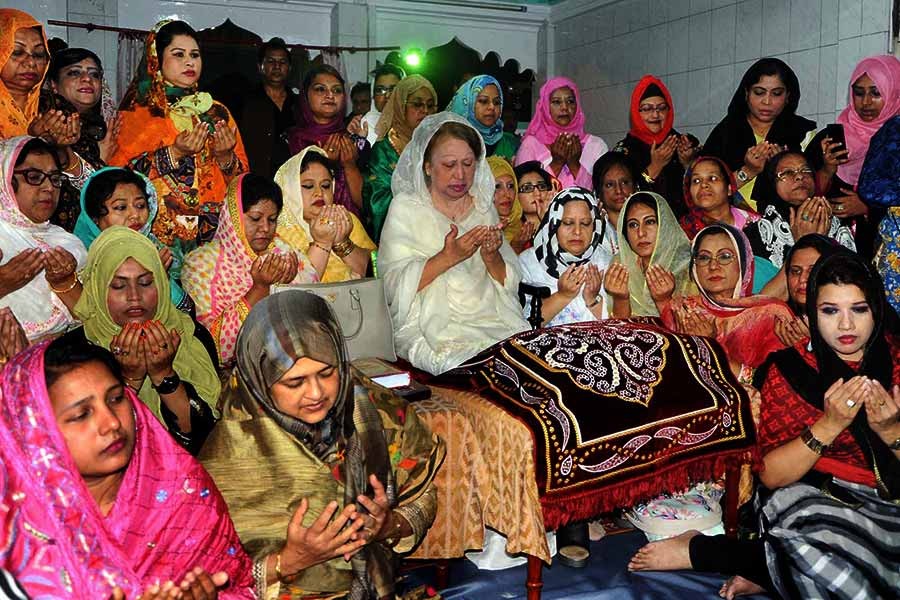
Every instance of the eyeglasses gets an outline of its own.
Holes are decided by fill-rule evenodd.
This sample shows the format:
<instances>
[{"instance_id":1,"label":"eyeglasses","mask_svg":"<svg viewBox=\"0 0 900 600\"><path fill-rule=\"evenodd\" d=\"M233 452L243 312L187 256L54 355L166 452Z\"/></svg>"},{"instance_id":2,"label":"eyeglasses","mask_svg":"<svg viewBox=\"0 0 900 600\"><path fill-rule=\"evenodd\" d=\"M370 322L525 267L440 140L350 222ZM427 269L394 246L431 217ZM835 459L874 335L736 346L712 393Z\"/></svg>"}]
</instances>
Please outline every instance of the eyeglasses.
<instances>
[{"instance_id":1,"label":"eyeglasses","mask_svg":"<svg viewBox=\"0 0 900 600\"><path fill-rule=\"evenodd\" d=\"M518 192L526 194L531 193L535 191L548 191L551 187L547 184L542 182L537 184L527 183L519 187Z\"/></svg>"},{"instance_id":2,"label":"eyeglasses","mask_svg":"<svg viewBox=\"0 0 900 600\"><path fill-rule=\"evenodd\" d=\"M34 186L38 186L42 184L44 180L49 178L51 185L56 188L61 187L65 177L60 171L44 172L38 169L30 168L22 170L12 171L16 174L22 175L27 184Z\"/></svg>"},{"instance_id":3,"label":"eyeglasses","mask_svg":"<svg viewBox=\"0 0 900 600\"><path fill-rule=\"evenodd\" d=\"M669 106L666 102L658 105L642 105L638 108L638 112L642 114L648 114L656 112L661 113L667 112L669 110Z\"/></svg>"},{"instance_id":4,"label":"eyeglasses","mask_svg":"<svg viewBox=\"0 0 900 600\"><path fill-rule=\"evenodd\" d=\"M506 190L513 191L516 189L514 184L511 182L506 183L497 182L495 185L495 191Z\"/></svg>"},{"instance_id":5,"label":"eyeglasses","mask_svg":"<svg viewBox=\"0 0 900 600\"><path fill-rule=\"evenodd\" d=\"M37 63L41 63L49 61L49 55L46 50L47 49L42 48L35 52L29 52L23 49L17 48L10 55L11 59L19 63L23 62L29 57Z\"/></svg>"},{"instance_id":6,"label":"eyeglasses","mask_svg":"<svg viewBox=\"0 0 900 600\"><path fill-rule=\"evenodd\" d=\"M706 253L696 255L694 260L697 266L706 268L710 267L713 260L720 266L726 266L732 263L736 258L735 254L729 251L725 251L714 256L710 254Z\"/></svg>"},{"instance_id":7,"label":"eyeglasses","mask_svg":"<svg viewBox=\"0 0 900 600\"><path fill-rule=\"evenodd\" d=\"M406 105L418 111L426 111L431 112L436 109L436 103L432 102L424 102L417 100L413 101L407 101Z\"/></svg>"},{"instance_id":8,"label":"eyeglasses","mask_svg":"<svg viewBox=\"0 0 900 600\"><path fill-rule=\"evenodd\" d=\"M814 171L808 167L804 167L799 169L786 169L776 173L776 178L780 181L784 181L798 178L796 177L807 178L812 178Z\"/></svg>"},{"instance_id":9,"label":"eyeglasses","mask_svg":"<svg viewBox=\"0 0 900 600\"><path fill-rule=\"evenodd\" d=\"M65 70L63 76L67 78L80 80L87 74L89 78L98 81L102 79L102 71L95 68L89 68L85 69L78 67L73 67Z\"/></svg>"},{"instance_id":10,"label":"eyeglasses","mask_svg":"<svg viewBox=\"0 0 900 600\"><path fill-rule=\"evenodd\" d=\"M395 88L395 85L387 86L378 85L374 87L374 96L386 96L391 94Z\"/></svg>"}]
</instances>

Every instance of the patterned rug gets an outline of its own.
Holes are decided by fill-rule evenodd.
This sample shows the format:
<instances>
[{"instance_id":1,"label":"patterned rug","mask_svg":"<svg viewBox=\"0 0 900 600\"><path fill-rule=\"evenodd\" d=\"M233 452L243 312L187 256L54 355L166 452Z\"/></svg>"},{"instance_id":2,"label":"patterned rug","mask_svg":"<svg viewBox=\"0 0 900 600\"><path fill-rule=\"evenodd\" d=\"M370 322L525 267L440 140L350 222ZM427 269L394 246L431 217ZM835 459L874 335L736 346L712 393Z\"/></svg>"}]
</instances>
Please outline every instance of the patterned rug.
<instances>
[{"instance_id":1,"label":"patterned rug","mask_svg":"<svg viewBox=\"0 0 900 600\"><path fill-rule=\"evenodd\" d=\"M730 371L722 348L710 338L672 334L656 320L640 319L581 323L525 332L500 342L439 379L442 383L477 393L525 423L534 438L536 478L547 529L635 503L666 490L683 488L693 481L721 476L727 466L745 463L755 458L755 439L748 397Z\"/></svg>"}]
</instances>

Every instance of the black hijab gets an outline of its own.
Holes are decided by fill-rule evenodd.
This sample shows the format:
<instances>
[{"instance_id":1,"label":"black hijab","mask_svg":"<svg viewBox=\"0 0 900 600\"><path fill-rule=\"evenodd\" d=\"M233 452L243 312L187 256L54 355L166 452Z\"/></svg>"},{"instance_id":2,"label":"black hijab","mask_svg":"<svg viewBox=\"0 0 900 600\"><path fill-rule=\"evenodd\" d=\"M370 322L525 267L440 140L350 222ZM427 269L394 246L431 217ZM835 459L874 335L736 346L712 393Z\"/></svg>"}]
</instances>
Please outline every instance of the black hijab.
<instances>
[{"instance_id":1,"label":"black hijab","mask_svg":"<svg viewBox=\"0 0 900 600\"><path fill-rule=\"evenodd\" d=\"M820 256L817 262L829 256L842 248L836 241L824 235L816 233L812 233L802 237L790 248L785 253L784 264L785 274L787 277L791 264L792 258L797 251L811 248L816 250ZM788 304L794 313L799 316L805 313L806 307L802 306L793 298L789 296Z\"/></svg>"},{"instance_id":2,"label":"black hijab","mask_svg":"<svg viewBox=\"0 0 900 600\"><path fill-rule=\"evenodd\" d=\"M769 75L777 75L785 85L788 96L786 104L782 112L775 120L766 136L767 141L785 146L791 150L801 152L801 143L809 131L816 128L816 122L799 116L795 114L801 97L799 82L796 75L786 63L776 58L763 58L752 65L745 73L729 105L727 115L712 131L704 146L706 153L723 159L734 172L743 166L746 151L756 144L753 130L747 119L749 109L746 97L750 89L763 77ZM754 186L753 200L758 197Z\"/></svg>"}]
</instances>

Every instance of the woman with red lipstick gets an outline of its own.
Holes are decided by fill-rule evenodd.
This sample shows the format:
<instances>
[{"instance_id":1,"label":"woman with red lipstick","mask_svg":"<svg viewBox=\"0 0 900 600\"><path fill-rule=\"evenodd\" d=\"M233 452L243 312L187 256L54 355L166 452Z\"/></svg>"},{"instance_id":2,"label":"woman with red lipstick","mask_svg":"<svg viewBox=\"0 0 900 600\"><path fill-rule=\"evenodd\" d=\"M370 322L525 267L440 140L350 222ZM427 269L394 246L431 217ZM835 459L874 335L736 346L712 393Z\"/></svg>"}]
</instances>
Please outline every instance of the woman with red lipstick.
<instances>
[{"instance_id":1,"label":"woman with red lipstick","mask_svg":"<svg viewBox=\"0 0 900 600\"><path fill-rule=\"evenodd\" d=\"M776 58L763 58L752 65L746 72L728 107L727 115L711 132L704 146L704 154L721 158L736 175L742 196L750 208L761 212L756 202L767 189L757 189L760 175L769 160L776 154L786 149L798 152L804 148L815 133L816 122L796 115L800 94L799 80L788 65Z\"/></svg>"},{"instance_id":2,"label":"woman with red lipstick","mask_svg":"<svg viewBox=\"0 0 900 600\"><path fill-rule=\"evenodd\" d=\"M324 150L316 146L309 146L293 157L278 170L275 180L283 191L285 208L280 212L277 232L278 238L307 255L324 283L344 281L364 277L367 272L372 251L376 249L357 216L340 205L335 204L334 194L337 169Z\"/></svg>"},{"instance_id":3,"label":"woman with red lipstick","mask_svg":"<svg viewBox=\"0 0 900 600\"><path fill-rule=\"evenodd\" d=\"M117 361L108 350L68 335L20 353L7 365L0 378L2 397L0 415L0 490L4 531L3 568L15 576L30 598L173 600L177 598L233 600L253 600L252 564L241 545L225 503L214 482L198 462L177 445L128 386Z\"/></svg>"},{"instance_id":4,"label":"woman with red lipstick","mask_svg":"<svg viewBox=\"0 0 900 600\"><path fill-rule=\"evenodd\" d=\"M590 189L592 168L597 159L607 151L607 145L602 139L585 131L585 116L582 109L578 88L572 80L563 77L549 79L542 87L532 120L525 133L515 159L516 165L536 159L558 179L562 187L578 186Z\"/></svg>"},{"instance_id":5,"label":"woman with red lipstick","mask_svg":"<svg viewBox=\"0 0 900 600\"><path fill-rule=\"evenodd\" d=\"M661 80L651 75L645 75L634 88L631 98L630 111L631 130L613 149L630 157L639 171L647 189L657 192L668 201L676 217L681 217L688 211L682 200L681 190L684 173L699 150L699 141L692 136L679 134L673 127L674 119L674 104L668 89Z\"/></svg>"},{"instance_id":6,"label":"woman with red lipstick","mask_svg":"<svg viewBox=\"0 0 900 600\"><path fill-rule=\"evenodd\" d=\"M11 8L0 8L0 140L27 134L30 125L37 116L41 85L44 79L50 60L45 34L41 24L27 13Z\"/></svg>"},{"instance_id":7,"label":"woman with red lipstick","mask_svg":"<svg viewBox=\"0 0 900 600\"><path fill-rule=\"evenodd\" d=\"M661 570L692 569L738 575L724 584L720 595L727 597L767 591L786 599L837 597L880 598L895 597L900 584L900 538L895 534L900 524L900 344L885 328L887 310L884 289L876 272L855 254L842 249L818 262L809 279L806 309L811 337L776 353L757 371L754 384L762 390L758 439L765 467L760 471L762 511L758 541L742 541L690 531L669 540L652 543L639 550L629 565L630 570Z\"/></svg>"},{"instance_id":8,"label":"woman with red lipstick","mask_svg":"<svg viewBox=\"0 0 900 600\"><path fill-rule=\"evenodd\" d=\"M627 272L626 285L607 290L612 303L629 301L632 316L658 316L674 295L683 295L696 292L689 273L691 246L667 202L656 193L640 191L631 195L623 205L618 224L619 253L616 262L622 265Z\"/></svg>"},{"instance_id":9,"label":"woman with red lipstick","mask_svg":"<svg viewBox=\"0 0 900 600\"><path fill-rule=\"evenodd\" d=\"M330 160L339 166L334 183L334 203L359 216L363 203L363 178L360 170L368 161L369 146L365 137L348 134L344 120L348 95L343 78L337 70L324 64L313 67L304 77L295 116L296 125L286 133L291 154L295 155L310 146L316 146L325 150Z\"/></svg>"},{"instance_id":10,"label":"woman with red lipstick","mask_svg":"<svg viewBox=\"0 0 900 600\"><path fill-rule=\"evenodd\" d=\"M183 258L161 243L150 230L158 210L158 200L155 188L146 176L132 170L116 167L104 167L93 174L82 188L80 196L81 209L74 232L88 249L103 230L115 225L125 226L143 235L152 241L159 248L160 257L168 274L172 302L181 312L192 313L195 305L179 284Z\"/></svg>"},{"instance_id":11,"label":"woman with red lipstick","mask_svg":"<svg viewBox=\"0 0 900 600\"><path fill-rule=\"evenodd\" d=\"M30 342L34 342L46 337L56 336L75 326L76 322L62 297L80 293L80 284L75 272L84 265L86 251L80 239L48 221L56 208L63 176L55 148L39 138L23 136L0 141L0 307L9 307L23 327Z\"/></svg>"},{"instance_id":12,"label":"woman with red lipstick","mask_svg":"<svg viewBox=\"0 0 900 600\"><path fill-rule=\"evenodd\" d=\"M187 450L196 454L214 424L213 408L218 400L220 386L215 364L215 348L206 331L188 315L176 309L170 300L169 282L157 249L147 237L122 226L112 226L101 233L91 246L82 276L84 289L72 311L84 324L84 336L92 342L112 351L121 366L127 384L135 390L141 400Z\"/></svg>"},{"instance_id":13,"label":"woman with red lipstick","mask_svg":"<svg viewBox=\"0 0 900 600\"><path fill-rule=\"evenodd\" d=\"M794 245L795 240L809 233L818 233L826 235L850 250L856 251L852 230L833 214L830 205L825 198L815 195L814 172L802 152L784 151L769 159L761 176L760 187L765 187L768 191L759 198L758 207L761 218L745 227L744 231L750 241L755 255L766 259L779 269L783 266L785 251Z\"/></svg>"},{"instance_id":14,"label":"woman with red lipstick","mask_svg":"<svg viewBox=\"0 0 900 600\"><path fill-rule=\"evenodd\" d=\"M417 74L405 78L396 86L379 120L376 128L378 140L373 147L369 174L364 183L364 219L368 231L375 243L379 243L382 229L393 197L392 184L392 177L400 156L411 139L413 133L423 119L436 112L438 99L436 91L428 80Z\"/></svg>"},{"instance_id":15,"label":"woman with red lipstick","mask_svg":"<svg viewBox=\"0 0 900 600\"><path fill-rule=\"evenodd\" d=\"M217 219L229 182L247 169L248 162L237 127L226 107L198 88L202 67L202 58L194 30L182 21L162 20L148 34L143 62L121 104L122 125L117 139L118 149L108 162L115 166L127 166L148 176L165 202L160 204L152 231L167 246L180 248L183 253L210 240L215 232Z\"/></svg>"},{"instance_id":16,"label":"woman with red lipstick","mask_svg":"<svg viewBox=\"0 0 900 600\"><path fill-rule=\"evenodd\" d=\"M690 270L692 279L701 293L672 300L660 314L667 327L680 333L715 337L725 350L736 375L745 366L755 370L772 351L781 349L785 346L775 334L775 327L779 320L789 320L793 316L789 308L779 299L753 295L755 263L748 239L739 229L718 222L701 230L693 240Z\"/></svg>"},{"instance_id":17,"label":"woman with red lipstick","mask_svg":"<svg viewBox=\"0 0 900 600\"><path fill-rule=\"evenodd\" d=\"M269 295L274 285L317 282L321 278L306 255L276 236L277 219L283 208L283 193L275 182L262 176L250 173L239 176L230 185L214 239L186 256L182 271L182 284L196 304L198 321L212 334L218 353L219 364L228 368L232 365L238 333L244 320L254 305Z\"/></svg>"}]
</instances>

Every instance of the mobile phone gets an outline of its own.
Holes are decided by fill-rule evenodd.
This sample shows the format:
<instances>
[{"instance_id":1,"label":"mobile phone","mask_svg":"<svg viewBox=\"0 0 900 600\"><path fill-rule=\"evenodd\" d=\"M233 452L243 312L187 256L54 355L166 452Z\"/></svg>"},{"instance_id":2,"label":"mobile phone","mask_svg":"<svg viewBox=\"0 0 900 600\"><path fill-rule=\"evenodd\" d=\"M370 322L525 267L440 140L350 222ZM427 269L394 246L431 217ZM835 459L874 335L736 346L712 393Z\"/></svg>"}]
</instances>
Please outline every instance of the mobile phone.
<instances>
[{"instance_id":1,"label":"mobile phone","mask_svg":"<svg viewBox=\"0 0 900 600\"><path fill-rule=\"evenodd\" d=\"M844 150L846 147L846 142L844 128L842 124L837 124L833 123L826 126L825 133L826 136L831 138L832 143L837 143L841 145Z\"/></svg>"}]
</instances>

